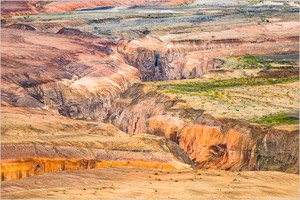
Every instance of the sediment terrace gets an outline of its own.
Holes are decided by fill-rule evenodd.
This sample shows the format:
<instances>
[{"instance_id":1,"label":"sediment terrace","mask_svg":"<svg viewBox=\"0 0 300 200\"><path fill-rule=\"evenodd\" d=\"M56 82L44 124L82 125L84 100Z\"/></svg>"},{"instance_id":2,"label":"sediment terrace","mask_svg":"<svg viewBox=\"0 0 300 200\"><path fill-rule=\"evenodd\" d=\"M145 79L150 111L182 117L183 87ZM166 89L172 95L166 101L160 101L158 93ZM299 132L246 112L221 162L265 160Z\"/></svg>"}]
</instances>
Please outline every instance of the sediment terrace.
<instances>
[{"instance_id":1,"label":"sediment terrace","mask_svg":"<svg viewBox=\"0 0 300 200\"><path fill-rule=\"evenodd\" d=\"M13 108L3 108L1 118L2 142L1 146L2 154L2 164L1 166L2 180L15 180L45 173L69 170L91 169L96 168L126 166L132 166L144 168L173 169L193 168L193 163L178 145L166 139L143 134L131 137L110 124L94 122L78 121L59 116L46 112L38 112L34 110L19 109Z\"/></svg>"}]
</instances>

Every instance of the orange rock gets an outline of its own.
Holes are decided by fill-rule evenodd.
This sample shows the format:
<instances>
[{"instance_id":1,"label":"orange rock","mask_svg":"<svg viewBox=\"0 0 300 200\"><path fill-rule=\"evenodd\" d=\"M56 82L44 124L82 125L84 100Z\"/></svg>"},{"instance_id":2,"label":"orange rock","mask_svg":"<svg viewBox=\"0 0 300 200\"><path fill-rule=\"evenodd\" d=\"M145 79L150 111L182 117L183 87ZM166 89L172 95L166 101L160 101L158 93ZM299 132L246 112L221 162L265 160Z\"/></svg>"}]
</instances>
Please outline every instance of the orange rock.
<instances>
[{"instance_id":1,"label":"orange rock","mask_svg":"<svg viewBox=\"0 0 300 200\"><path fill-rule=\"evenodd\" d=\"M148 124L148 128L147 133L153 134L154 135L163 136L175 142L178 142L179 135L184 127L185 124L184 121L176 117L173 117L169 115L159 115L157 116L156 116L149 118L147 122Z\"/></svg>"}]
</instances>

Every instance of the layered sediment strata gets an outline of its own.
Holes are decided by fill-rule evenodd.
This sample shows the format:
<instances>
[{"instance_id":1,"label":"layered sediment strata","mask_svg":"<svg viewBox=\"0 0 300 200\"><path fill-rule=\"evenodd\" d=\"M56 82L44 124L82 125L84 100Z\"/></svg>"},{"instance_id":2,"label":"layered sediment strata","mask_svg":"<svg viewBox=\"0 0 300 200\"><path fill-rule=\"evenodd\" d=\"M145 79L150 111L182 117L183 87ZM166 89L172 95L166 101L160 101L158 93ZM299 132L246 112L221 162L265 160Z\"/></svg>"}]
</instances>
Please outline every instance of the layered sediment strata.
<instances>
[{"instance_id":1,"label":"layered sediment strata","mask_svg":"<svg viewBox=\"0 0 300 200\"><path fill-rule=\"evenodd\" d=\"M77 121L45 112L33 110L19 109L4 107L1 117L2 124L1 165L2 180L15 180L45 173L69 170L91 169L96 168L110 167L131 166L145 168L170 169L181 169L193 167L193 163L184 152L177 144L166 139L143 134L138 135L131 137L118 129L112 125L94 122Z\"/></svg>"},{"instance_id":2,"label":"layered sediment strata","mask_svg":"<svg viewBox=\"0 0 300 200\"><path fill-rule=\"evenodd\" d=\"M110 167L120 167L124 166L145 168L168 169L181 169L191 167L192 162L189 160L189 164L179 163L182 161L172 161L172 156L173 152L161 154L162 149L160 149L156 152L152 149L156 147L149 146L141 149L136 148L124 149L118 147L119 143L115 145L114 149L102 148L104 149L91 148L85 148L79 147L77 143L68 142L69 147L62 144L43 145L37 142L33 144L6 144L2 145L1 150L6 155L2 157L1 172L2 173L1 180L16 180L46 173L70 170L80 170ZM155 140L147 135L143 135L141 140L131 138L126 144L130 144L130 142L138 142L142 144L143 139L149 140L154 146ZM160 138L156 141L161 144L166 142L166 147L169 151L168 147L173 148L169 142ZM175 151L182 151L177 146ZM184 151L180 153L184 156ZM184 158L188 161L188 156ZM95 145L96 141L92 144Z\"/></svg>"},{"instance_id":3,"label":"layered sediment strata","mask_svg":"<svg viewBox=\"0 0 300 200\"><path fill-rule=\"evenodd\" d=\"M131 137L124 133L105 124L98 124L94 122L79 122L70 120L65 117L59 117L58 114L78 119L86 119L103 121L106 117L110 107L111 100L127 89L132 84L139 81L139 72L133 67L126 64L112 55L108 46L110 42L100 38L83 38L79 36L69 36L57 34L48 34L16 29L12 34L9 29L2 29L2 93L2 127L2 180L9 180L18 179L49 172L97 168L102 167L131 166L153 168L166 168L171 169L191 167L192 163L178 145L162 138L154 138L148 135ZM11 40L15 40L14 45L9 44ZM181 157L184 159L176 162L177 158Z\"/></svg>"},{"instance_id":4,"label":"layered sediment strata","mask_svg":"<svg viewBox=\"0 0 300 200\"><path fill-rule=\"evenodd\" d=\"M123 92L135 82L139 82L139 73L137 69L124 63L113 56L111 50L108 46L111 42L101 38L83 38L79 36L68 36L57 34L49 34L20 30L13 30L4 28L2 31L2 50L1 54L2 58L2 100L14 106L53 109L57 110L60 114L77 119L97 119L101 121L106 117L112 99L116 97L119 93ZM9 41L15 41L13 45Z\"/></svg>"},{"instance_id":5,"label":"layered sediment strata","mask_svg":"<svg viewBox=\"0 0 300 200\"><path fill-rule=\"evenodd\" d=\"M297 35L299 27L299 23L295 22L278 22L280 23L246 26L238 29L234 28L216 33L216 37L221 38L207 38L207 33L200 33L196 35L192 35L191 39L176 41L177 37L172 39L169 35L162 37L163 41L147 36L140 39L133 40L129 42L121 40L117 43L116 53L123 55L125 61L129 64L137 68L141 73L141 77L143 81L163 80L174 80L198 78L204 75L205 73L222 65L228 56L237 56L251 54L259 55L280 53L281 52L298 52L298 47L294 44L299 42L299 38ZM241 33L249 29L253 30L249 35L242 35ZM229 38L224 38L222 34L226 35ZM264 37L260 37L263 33Z\"/></svg>"},{"instance_id":6,"label":"layered sediment strata","mask_svg":"<svg viewBox=\"0 0 300 200\"><path fill-rule=\"evenodd\" d=\"M90 10L91 11L65 13L57 16L50 15L34 17L27 22L21 18L14 19L36 27L41 32L60 32L62 27L76 28L109 38L117 42L109 47L114 51L114 56L126 63L138 69L143 81L188 79L202 77L205 73L222 65L228 57L250 54L263 55L278 53L298 52L299 32L299 24L293 17L289 8L273 8L274 14L270 15L270 22L261 22L258 17L271 11L264 7L258 9L256 14L248 16L237 8L225 7L221 9L226 14L214 13L211 7L204 8L200 7L182 7L182 11L177 7L170 6L163 14L161 7L122 8L116 12L112 9L107 9L102 12ZM73 15L79 18L74 22L69 20ZM254 12L252 7L247 7L249 14ZM60 2L52 2L48 5L53 5ZM221 21L233 21L227 24ZM285 12L279 17L278 12ZM71 1L64 4L71 5ZM80 5L82 1L73 5ZM164 5L168 1L160 3ZM292 20L286 20L289 16ZM126 35L134 35L127 38Z\"/></svg>"},{"instance_id":7,"label":"layered sediment strata","mask_svg":"<svg viewBox=\"0 0 300 200\"><path fill-rule=\"evenodd\" d=\"M298 156L299 149L298 145L299 139L298 129L296 127L293 131L289 131L282 129L273 128L265 130L259 126L251 125L238 121L228 122L231 120L222 119L209 121L207 122L204 117L202 122L199 124L192 124L181 131L179 144L188 154L192 160L194 160L198 167L203 168L239 170L272 170L285 171L294 173L298 173L299 169L298 162ZM280 139L277 142L274 142L274 138ZM289 141L289 145L285 144Z\"/></svg>"}]
</instances>

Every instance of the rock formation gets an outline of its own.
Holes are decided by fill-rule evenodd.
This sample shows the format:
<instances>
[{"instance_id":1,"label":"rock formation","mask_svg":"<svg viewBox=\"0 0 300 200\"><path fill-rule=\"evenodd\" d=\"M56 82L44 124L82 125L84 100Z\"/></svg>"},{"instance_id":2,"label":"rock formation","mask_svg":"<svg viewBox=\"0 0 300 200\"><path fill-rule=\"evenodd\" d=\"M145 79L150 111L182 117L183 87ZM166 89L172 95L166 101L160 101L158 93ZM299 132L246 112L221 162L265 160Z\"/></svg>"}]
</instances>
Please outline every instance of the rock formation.
<instances>
[{"instance_id":1,"label":"rock formation","mask_svg":"<svg viewBox=\"0 0 300 200\"><path fill-rule=\"evenodd\" d=\"M144 168L171 169L183 169L193 167L193 163L179 146L175 143L163 138L142 134L131 137L118 129L112 125L95 122L88 122L71 120L65 117L57 116L47 112L38 112L34 110L18 109L6 107L2 111L1 120L2 124L1 165L1 180L14 180L50 172L55 172L69 170L91 169L96 168L126 166L132 166Z\"/></svg>"},{"instance_id":2,"label":"rock formation","mask_svg":"<svg viewBox=\"0 0 300 200\"><path fill-rule=\"evenodd\" d=\"M58 34L44 34L20 30L15 30L12 34L10 29L2 29L2 78L3 82L2 91L2 100L14 106L18 106L40 108L47 106L48 109L56 109L60 114L77 119L97 119L101 121L106 117L112 99L125 90L135 82L139 82L139 73L135 68L124 63L111 55L111 51L109 47L110 42L100 38L80 38L75 36L63 37ZM14 46L9 45L11 40L15 41ZM27 49L34 49L28 53ZM26 64L26 68L22 67Z\"/></svg>"},{"instance_id":3,"label":"rock formation","mask_svg":"<svg viewBox=\"0 0 300 200\"><path fill-rule=\"evenodd\" d=\"M299 170L297 153L299 152L298 141L299 143L299 135L297 129L290 131L273 128L274 129L265 130L258 126L252 125L238 121L232 121L224 119L218 120L212 120L206 121L206 117L203 117L203 122L200 118L200 123L190 125L181 131L179 145L187 152L191 159L195 161L197 167L203 168L239 170L274 170L285 171L294 173L298 173ZM285 145L287 141L289 141L289 145ZM280 140L276 140L279 136Z\"/></svg>"},{"instance_id":4,"label":"rock formation","mask_svg":"<svg viewBox=\"0 0 300 200\"><path fill-rule=\"evenodd\" d=\"M61 29L57 32L57 34L61 34L73 36L89 37L96 37L92 34L87 32L83 32L77 29L71 28L63 28Z\"/></svg>"},{"instance_id":5,"label":"rock formation","mask_svg":"<svg viewBox=\"0 0 300 200\"><path fill-rule=\"evenodd\" d=\"M139 69L143 81L164 80L176 80L201 77L207 72L220 66L225 58L233 53L236 56L247 54L268 54L282 51L283 45L291 44L299 41L298 35L290 36L296 33L299 27L298 23L289 22L287 23L279 23L248 27L247 29L252 28L251 37L242 36L237 34L236 28L230 29L223 32L228 38L220 39L207 39L205 35L200 33L197 37L205 39L200 40L196 39L176 41L171 41L167 38L163 41L147 36L140 39L133 40L129 42L121 40L117 43L116 53L123 55L125 62ZM285 52L293 52L298 50L292 45L285 47ZM274 33L271 40L269 37L261 38L261 34L271 34ZM236 34L237 39L229 38ZM265 29L270 30L266 33ZM242 28L241 32L246 28ZM277 35L278 32L282 33Z\"/></svg>"},{"instance_id":6,"label":"rock formation","mask_svg":"<svg viewBox=\"0 0 300 200\"><path fill-rule=\"evenodd\" d=\"M8 27L10 28L18 29L29 30L33 31L37 30L33 27L29 25L23 24L13 24Z\"/></svg>"},{"instance_id":7,"label":"rock formation","mask_svg":"<svg viewBox=\"0 0 300 200\"><path fill-rule=\"evenodd\" d=\"M216 118L206 114L203 114L203 110L195 110L189 107L181 100L177 100L172 96L160 93L151 87L140 84L136 84L113 102L108 122L114 124L122 130L130 134L137 134L143 132L168 138L173 141L178 143L195 163L196 167L200 168L234 170L277 170L298 173L299 169L298 161L299 141L298 126L291 130L283 128L269 128L259 125L251 124L242 120L238 120L222 118Z\"/></svg>"}]
</instances>

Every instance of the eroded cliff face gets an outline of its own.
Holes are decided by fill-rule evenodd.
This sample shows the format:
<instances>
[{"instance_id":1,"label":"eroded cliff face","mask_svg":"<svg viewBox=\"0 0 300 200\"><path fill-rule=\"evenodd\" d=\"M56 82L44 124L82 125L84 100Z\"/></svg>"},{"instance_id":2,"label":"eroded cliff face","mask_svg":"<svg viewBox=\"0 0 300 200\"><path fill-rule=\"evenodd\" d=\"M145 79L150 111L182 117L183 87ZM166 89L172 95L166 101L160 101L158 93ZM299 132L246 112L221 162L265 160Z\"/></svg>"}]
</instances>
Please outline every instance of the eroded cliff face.
<instances>
[{"instance_id":1,"label":"eroded cliff face","mask_svg":"<svg viewBox=\"0 0 300 200\"><path fill-rule=\"evenodd\" d=\"M178 79L176 80L191 78L201 77L205 72L215 68L223 63L223 61L218 59L208 58L209 57L203 58L199 57L199 58L195 60L191 60L185 55L189 52L193 51L197 51L201 46L194 45L194 48L187 49L186 47L192 45L188 44L180 43L184 46L177 46L173 44L164 43L159 40L146 36L146 37L128 42L129 41L122 41L122 40L117 43L116 53L121 54L125 62L137 68L141 73L141 78L143 81L164 80L171 80ZM207 42L205 42L204 46L207 46Z\"/></svg>"},{"instance_id":2,"label":"eroded cliff face","mask_svg":"<svg viewBox=\"0 0 300 200\"><path fill-rule=\"evenodd\" d=\"M282 130L282 128L273 128L269 130L264 136L263 141L258 150L259 152L258 160L259 170L271 170L286 171L294 173L299 173L299 159L297 155L299 154L299 129L286 130Z\"/></svg>"},{"instance_id":3,"label":"eroded cliff face","mask_svg":"<svg viewBox=\"0 0 300 200\"><path fill-rule=\"evenodd\" d=\"M225 37L219 39L209 38L203 33L198 33L197 38L203 37L203 39L174 40L170 39L166 36L161 37L161 40L149 36L145 36L141 38L129 41L123 40L118 40L116 48L113 48L115 54L123 58L126 63L137 68L140 72L142 81L167 80L176 80L198 78L202 76L207 72L213 69L220 67L228 56L236 56L248 54L268 54L281 52L283 48L287 52L294 52L298 49L292 44L299 41L299 37L294 35L299 27L299 23L289 22L281 22L283 23L268 24L257 26L243 27L239 30L234 28L224 31ZM250 35L243 36L239 34L244 30L249 32L249 28L253 29ZM263 33L266 37L260 37ZM268 35L274 32L274 35ZM282 32L281 36L278 32Z\"/></svg>"},{"instance_id":4,"label":"eroded cliff face","mask_svg":"<svg viewBox=\"0 0 300 200\"><path fill-rule=\"evenodd\" d=\"M144 87L138 84L136 84L124 93L112 103L111 109L106 120L106 122L114 124L118 127L125 132L129 134L136 134L146 132L147 128L146 124L148 119L153 116L164 114L176 103L174 100L167 96L162 94L158 94L153 88Z\"/></svg>"},{"instance_id":5,"label":"eroded cliff face","mask_svg":"<svg viewBox=\"0 0 300 200\"><path fill-rule=\"evenodd\" d=\"M95 147L96 143L93 143L94 147L92 148L86 148L78 147L78 144L69 142L69 144L74 146L64 146L64 144L57 144L45 145L37 143L33 144L6 144L2 145L1 150L5 156L2 157L1 173L1 180L16 180L46 173L62 171L114 167L119 167L124 166L145 168L166 169L182 169L191 167L192 163L182 150L178 147L166 140L161 139L157 140L153 140L149 136L146 135L140 136L141 140L129 139L128 144L132 142L139 142L141 145L145 139L153 145L141 149L137 148L122 149L118 145L123 145L125 144L116 143L114 149ZM179 151L178 155L185 156L185 160L172 161L172 155L175 151ZM163 145L158 151L170 151L163 155L157 152L152 152L156 142ZM185 166L184 162L189 162Z\"/></svg>"},{"instance_id":6,"label":"eroded cliff face","mask_svg":"<svg viewBox=\"0 0 300 200\"><path fill-rule=\"evenodd\" d=\"M284 128L270 128L240 120L221 118L215 118L210 115L204 114L202 110L195 110L187 106L183 100L177 100L173 95L166 95L151 89L143 84L136 84L112 104L112 108L107 121L114 124L122 130L130 134L137 134L142 132L165 137L177 143L189 156L195 163L196 167L210 169L239 170L274 170L298 173L299 168L298 161L298 155L299 149L298 145L299 139L298 129L288 130Z\"/></svg>"},{"instance_id":7,"label":"eroded cliff face","mask_svg":"<svg viewBox=\"0 0 300 200\"><path fill-rule=\"evenodd\" d=\"M192 124L185 128L181 133L179 144L189 155L191 159L195 161L197 167L204 168L232 170L266 170L285 171L294 173L298 173L299 167L297 163L299 149L298 145L299 139L299 135L297 130L289 131L273 128L268 130L256 125L250 125L244 122L238 121L232 121L224 119L215 119L207 122L205 116L200 124ZM290 144L290 146L285 145L288 140ZM276 143L274 138L278 139Z\"/></svg>"}]
</instances>

